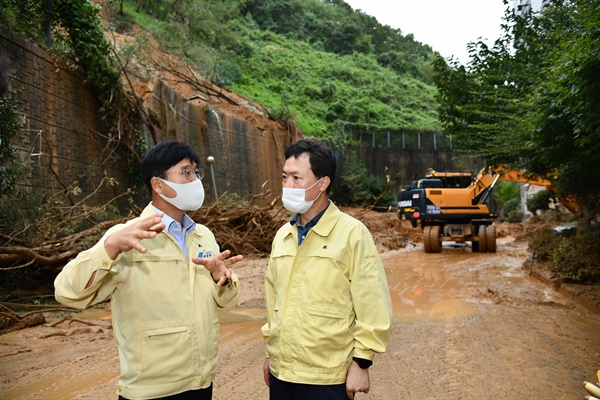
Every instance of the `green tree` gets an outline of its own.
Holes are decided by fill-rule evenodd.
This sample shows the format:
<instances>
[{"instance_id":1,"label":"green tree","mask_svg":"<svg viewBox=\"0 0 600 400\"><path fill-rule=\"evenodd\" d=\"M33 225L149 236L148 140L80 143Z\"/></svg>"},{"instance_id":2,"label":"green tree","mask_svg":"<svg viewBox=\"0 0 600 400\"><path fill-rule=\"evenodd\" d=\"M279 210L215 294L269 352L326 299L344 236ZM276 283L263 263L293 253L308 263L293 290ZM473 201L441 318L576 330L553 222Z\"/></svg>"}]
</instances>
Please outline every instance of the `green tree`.
<instances>
[{"instance_id":1,"label":"green tree","mask_svg":"<svg viewBox=\"0 0 600 400\"><path fill-rule=\"evenodd\" d=\"M561 195L574 195L578 204L578 233L589 231L592 216L599 211L600 187L600 176L592 172L600 160L600 4L594 0L580 0L576 2L551 0L542 13L524 12L521 16L507 8L502 35L491 48L482 42L469 44L470 60L466 67L452 60L447 64L442 58L436 60L434 79L439 90L440 118L446 130L471 156L484 159L494 165L503 164L542 176L559 176L553 182Z\"/></svg>"},{"instance_id":2,"label":"green tree","mask_svg":"<svg viewBox=\"0 0 600 400\"><path fill-rule=\"evenodd\" d=\"M558 2L544 14L544 20L549 27L549 35L553 35L556 45L550 48L548 54L548 64L530 102L532 112L529 132L531 132L531 145L545 150L541 152L533 151L528 152L528 166L532 172L542 173L552 169L559 170L557 185L560 191L574 195L578 204L578 232L588 232L592 217L600 211L600 176L592 172L600 165L600 2L593 0L581 0L574 2Z\"/></svg>"}]
</instances>

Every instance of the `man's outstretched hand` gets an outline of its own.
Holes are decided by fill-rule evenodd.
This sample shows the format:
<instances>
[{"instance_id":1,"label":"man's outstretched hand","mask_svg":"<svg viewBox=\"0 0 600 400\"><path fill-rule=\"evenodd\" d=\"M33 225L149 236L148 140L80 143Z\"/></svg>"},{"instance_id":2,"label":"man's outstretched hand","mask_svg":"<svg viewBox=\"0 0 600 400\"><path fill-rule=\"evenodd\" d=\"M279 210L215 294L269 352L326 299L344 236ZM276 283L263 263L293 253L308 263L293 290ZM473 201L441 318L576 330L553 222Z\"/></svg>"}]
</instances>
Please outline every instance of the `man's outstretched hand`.
<instances>
[{"instance_id":1,"label":"man's outstretched hand","mask_svg":"<svg viewBox=\"0 0 600 400\"><path fill-rule=\"evenodd\" d=\"M165 225L161 223L161 219L164 213L160 212L151 216L143 218L129 226L112 234L105 239L104 246L110 258L114 261L121 253L136 249L142 253L146 253L146 249L141 242L142 239L153 238L165 229Z\"/></svg>"},{"instance_id":2,"label":"man's outstretched hand","mask_svg":"<svg viewBox=\"0 0 600 400\"><path fill-rule=\"evenodd\" d=\"M210 273L217 286L224 286L230 282L232 270L231 272L230 266L244 259L243 255L238 255L228 258L231 253L229 250L225 250L225 251L213 257L207 258L192 257L192 261L196 264L204 266Z\"/></svg>"}]
</instances>

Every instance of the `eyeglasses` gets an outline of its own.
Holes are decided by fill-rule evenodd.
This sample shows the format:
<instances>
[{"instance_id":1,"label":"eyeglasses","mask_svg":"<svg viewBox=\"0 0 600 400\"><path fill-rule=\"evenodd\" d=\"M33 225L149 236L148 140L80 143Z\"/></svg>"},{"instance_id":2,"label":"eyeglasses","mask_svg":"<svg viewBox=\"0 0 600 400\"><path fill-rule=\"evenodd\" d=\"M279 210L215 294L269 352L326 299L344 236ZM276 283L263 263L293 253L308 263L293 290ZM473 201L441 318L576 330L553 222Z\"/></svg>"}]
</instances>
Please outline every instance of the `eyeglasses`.
<instances>
[{"instance_id":1,"label":"eyeglasses","mask_svg":"<svg viewBox=\"0 0 600 400\"><path fill-rule=\"evenodd\" d=\"M180 174L185 176L187 180L191 182L194 181L195 177L196 177L201 180L202 180L204 176L204 172L203 169L199 168L195 170L194 170L190 168L185 168L187 169L183 169L181 172L173 171L169 172L165 172L165 174L174 173Z\"/></svg>"}]
</instances>

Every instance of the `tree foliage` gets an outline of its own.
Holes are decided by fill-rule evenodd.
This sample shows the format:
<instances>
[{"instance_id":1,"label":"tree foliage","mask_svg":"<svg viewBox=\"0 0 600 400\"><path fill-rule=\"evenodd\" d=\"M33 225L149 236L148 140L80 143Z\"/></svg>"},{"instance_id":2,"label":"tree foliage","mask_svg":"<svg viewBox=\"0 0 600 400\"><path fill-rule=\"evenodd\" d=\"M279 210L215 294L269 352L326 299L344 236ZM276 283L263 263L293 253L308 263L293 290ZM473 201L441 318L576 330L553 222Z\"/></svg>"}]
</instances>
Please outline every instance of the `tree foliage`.
<instances>
[{"instance_id":1,"label":"tree foliage","mask_svg":"<svg viewBox=\"0 0 600 400\"><path fill-rule=\"evenodd\" d=\"M559 176L554 182L561 195L574 194L579 206L579 230L588 231L591 217L600 210L600 175L591 172L600 163L600 3L594 0L565 1L553 0L546 3L543 13L534 13L527 9L520 13L507 9L504 19L503 34L490 49L484 42L470 43L470 61L465 67L452 60L447 63L440 58L435 63L435 82L439 89L440 119L447 131L471 156L485 159L489 164L506 164L542 176Z\"/></svg>"},{"instance_id":2,"label":"tree foliage","mask_svg":"<svg viewBox=\"0 0 600 400\"><path fill-rule=\"evenodd\" d=\"M72 57L84 72L89 82L96 91L103 106L105 112L111 109L111 102L118 84L119 73L111 59L111 47L104 35L104 29L100 23L99 15L100 7L87 0L52 0L51 17L55 23L55 34L68 42ZM66 31L67 35L61 35L62 30Z\"/></svg>"}]
</instances>

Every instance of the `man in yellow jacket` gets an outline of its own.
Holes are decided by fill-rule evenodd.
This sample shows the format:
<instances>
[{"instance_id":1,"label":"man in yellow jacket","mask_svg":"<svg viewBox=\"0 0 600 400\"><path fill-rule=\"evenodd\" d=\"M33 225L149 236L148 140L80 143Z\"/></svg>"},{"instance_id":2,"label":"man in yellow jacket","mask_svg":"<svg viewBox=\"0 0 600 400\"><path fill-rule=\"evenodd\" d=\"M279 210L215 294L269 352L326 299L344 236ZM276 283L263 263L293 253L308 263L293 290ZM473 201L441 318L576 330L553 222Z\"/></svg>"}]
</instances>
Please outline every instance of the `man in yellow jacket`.
<instances>
[{"instance_id":1,"label":"man in yellow jacket","mask_svg":"<svg viewBox=\"0 0 600 400\"><path fill-rule=\"evenodd\" d=\"M353 399L356 392L368 393L370 386L369 369L375 354L384 352L389 341L391 322L391 300L383 266L370 233L362 223L339 210L328 198L336 171L336 158L330 148L320 141L302 140L286 148L283 172L283 203L287 210L295 214L291 221L280 228L274 239L265 281L267 312L267 322L262 329L266 342L267 356L264 366L264 378L269 388L271 400L300 399L304 400Z\"/></svg>"},{"instance_id":2,"label":"man in yellow jacket","mask_svg":"<svg viewBox=\"0 0 600 400\"><path fill-rule=\"evenodd\" d=\"M111 228L95 246L81 253L65 266L54 282L56 300L66 305L82 309L101 302L110 297L114 332L119 354L121 371L117 391L120 399L152 399L156 398L208 400L212 399L212 383L215 378L219 332L218 307L236 306L239 297L240 285L236 275L228 267L244 258L240 255L229 258L230 251L221 252L212 233L205 227L194 222L185 212L201 208L204 197L198 154L189 146L181 142L169 141L160 143L151 149L141 163L142 178L150 190L152 201L138 218Z\"/></svg>"}]
</instances>

